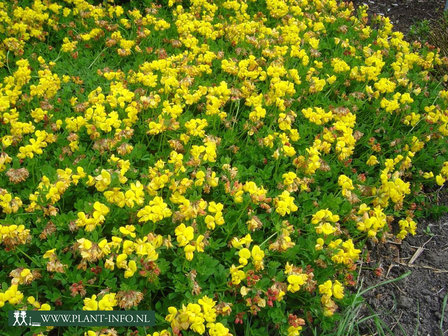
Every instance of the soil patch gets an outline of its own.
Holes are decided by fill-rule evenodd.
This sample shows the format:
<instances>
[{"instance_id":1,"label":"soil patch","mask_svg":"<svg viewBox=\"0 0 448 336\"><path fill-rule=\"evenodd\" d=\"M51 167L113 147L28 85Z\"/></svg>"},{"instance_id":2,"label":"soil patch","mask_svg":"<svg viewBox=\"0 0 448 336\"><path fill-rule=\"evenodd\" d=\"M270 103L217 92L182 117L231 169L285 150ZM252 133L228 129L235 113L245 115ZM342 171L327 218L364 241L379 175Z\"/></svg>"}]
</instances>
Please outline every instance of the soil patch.
<instances>
[{"instance_id":1,"label":"soil patch","mask_svg":"<svg viewBox=\"0 0 448 336\"><path fill-rule=\"evenodd\" d=\"M396 335L418 335L431 336L438 335L442 336L448 334L448 308L444 313L442 329L445 333L441 332L442 311L443 301L448 292L448 215L435 222L420 219L418 233L414 236L409 237L400 243L390 241L377 245L371 249L370 262L363 265L360 278L363 283L363 287L369 287L383 281L396 278L410 270L410 275L402 280L378 287L370 291L364 296L367 303L363 316L368 316L372 314L368 307L382 319L390 331L385 334ZM370 335L375 331L374 321L370 320L362 325L362 330Z\"/></svg>"},{"instance_id":2,"label":"soil patch","mask_svg":"<svg viewBox=\"0 0 448 336\"><path fill-rule=\"evenodd\" d=\"M359 6L365 4L369 6L368 14L381 14L390 18L391 22L394 26L395 30L403 32L404 34L408 33L410 27L415 23L422 20L434 20L442 16L445 3L445 0L353 0L354 6Z\"/></svg>"}]
</instances>

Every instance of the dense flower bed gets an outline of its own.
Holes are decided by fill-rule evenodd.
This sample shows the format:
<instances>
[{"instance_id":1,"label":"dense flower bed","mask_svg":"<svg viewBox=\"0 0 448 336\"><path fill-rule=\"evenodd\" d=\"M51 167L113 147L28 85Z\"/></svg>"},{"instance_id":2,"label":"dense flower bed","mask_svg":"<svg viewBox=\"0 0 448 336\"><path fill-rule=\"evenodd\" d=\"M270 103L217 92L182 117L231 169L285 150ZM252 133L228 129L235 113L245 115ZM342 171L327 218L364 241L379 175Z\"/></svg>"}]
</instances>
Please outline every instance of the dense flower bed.
<instances>
[{"instance_id":1,"label":"dense flower bed","mask_svg":"<svg viewBox=\"0 0 448 336\"><path fill-rule=\"evenodd\" d=\"M443 185L448 177L448 91L432 77L437 69L448 65L432 48L405 42L401 33L393 31L388 18L378 17L368 26L365 7L355 13L352 4L330 0L205 1L154 3L117 5L110 1L95 6L83 0L49 1L0 1L1 63L0 106L0 257L2 261L0 301L4 317L9 309L72 310L155 310L157 321L155 328L135 328L133 335L299 335L302 329L322 333L332 329L356 279L356 269L365 240L400 239L415 233L417 218L424 214L424 186ZM66 335L130 335L133 328L67 328L58 331ZM52 331L34 326L26 335L45 335Z\"/></svg>"}]
</instances>

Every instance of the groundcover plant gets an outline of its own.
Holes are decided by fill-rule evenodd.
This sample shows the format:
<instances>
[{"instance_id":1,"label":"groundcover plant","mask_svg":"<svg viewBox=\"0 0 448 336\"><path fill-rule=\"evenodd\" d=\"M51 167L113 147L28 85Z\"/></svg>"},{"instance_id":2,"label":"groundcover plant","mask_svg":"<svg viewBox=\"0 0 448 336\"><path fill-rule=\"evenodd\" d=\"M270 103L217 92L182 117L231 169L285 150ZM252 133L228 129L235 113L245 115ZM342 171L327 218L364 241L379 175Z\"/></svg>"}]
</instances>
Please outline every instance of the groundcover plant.
<instances>
[{"instance_id":1,"label":"groundcover plant","mask_svg":"<svg viewBox=\"0 0 448 336\"><path fill-rule=\"evenodd\" d=\"M4 334L57 335L291 335L332 330L338 320L338 312L349 302L364 242L403 238L415 232L418 218L425 214L425 188L443 186L448 176L448 93L438 72L448 64L432 47L404 41L401 32L393 32L388 18L376 17L368 24L365 6L355 12L352 4L330 0L205 1L132 2L119 5L111 1L91 3L83 0L0 1L0 260L0 304ZM9 327L6 320L8 310L153 310L156 314L156 326L135 328Z\"/></svg>"}]
</instances>

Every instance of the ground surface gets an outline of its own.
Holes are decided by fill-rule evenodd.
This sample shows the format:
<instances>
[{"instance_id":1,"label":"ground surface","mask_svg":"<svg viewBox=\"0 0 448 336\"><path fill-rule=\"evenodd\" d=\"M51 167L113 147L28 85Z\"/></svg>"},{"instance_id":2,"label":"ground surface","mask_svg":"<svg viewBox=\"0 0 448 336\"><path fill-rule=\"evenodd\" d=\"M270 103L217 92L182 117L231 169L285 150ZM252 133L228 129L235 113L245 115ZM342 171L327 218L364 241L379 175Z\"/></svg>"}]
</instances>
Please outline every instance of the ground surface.
<instances>
[{"instance_id":1,"label":"ground surface","mask_svg":"<svg viewBox=\"0 0 448 336\"><path fill-rule=\"evenodd\" d=\"M406 34L409 30L410 26L417 22L425 19L430 20L440 17L443 11L445 3L445 0L353 0L354 4L359 6L365 4L369 5L369 13L381 14L390 18L396 29Z\"/></svg>"},{"instance_id":2,"label":"ground surface","mask_svg":"<svg viewBox=\"0 0 448 336\"><path fill-rule=\"evenodd\" d=\"M365 295L367 303L362 316L368 316L375 312L385 324L385 335L406 335L438 336L448 335L448 309L446 309L441 330L442 311L443 301L448 292L448 214L437 221L425 220L420 220L417 236L407 238L401 245L391 241L375 246L370 255L370 262L362 265L362 272L360 278L363 288L370 287L383 281L393 279L411 270L411 275L402 280L382 286L372 290ZM411 26L421 20L434 20L442 16L445 0L354 0L355 5L368 4L370 14L382 14L389 17L396 30L408 34ZM362 324L362 329L366 335L372 335L377 330L372 319Z\"/></svg>"},{"instance_id":3,"label":"ground surface","mask_svg":"<svg viewBox=\"0 0 448 336\"><path fill-rule=\"evenodd\" d=\"M390 331L385 335L418 335L431 336L448 334L448 308L445 312L442 328L445 333L441 332L440 325L442 317L442 309L444 297L448 294L448 215L437 221L419 221L419 229L417 235L408 238L400 244L390 241L376 246L370 254L370 262L362 266L361 280L364 288L372 286L383 281L396 278L410 270L410 275L402 280L375 288L365 295L368 304L362 315L366 316L371 315L370 306L374 312L378 313ZM372 334L368 331L374 330L374 322L371 320L362 326L367 336Z\"/></svg>"}]
</instances>

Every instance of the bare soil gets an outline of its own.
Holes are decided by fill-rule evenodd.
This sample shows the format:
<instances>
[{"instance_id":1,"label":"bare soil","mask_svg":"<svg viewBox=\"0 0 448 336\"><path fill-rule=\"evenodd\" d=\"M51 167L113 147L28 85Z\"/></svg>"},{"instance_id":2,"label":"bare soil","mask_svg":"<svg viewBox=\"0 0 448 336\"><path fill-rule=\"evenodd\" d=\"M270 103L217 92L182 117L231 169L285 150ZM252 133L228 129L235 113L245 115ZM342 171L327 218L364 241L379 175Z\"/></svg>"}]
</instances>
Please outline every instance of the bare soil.
<instances>
[{"instance_id":1,"label":"bare soil","mask_svg":"<svg viewBox=\"0 0 448 336\"><path fill-rule=\"evenodd\" d=\"M367 293L364 297L367 303L362 315L367 316L377 313L380 319L385 322L386 335L404 335L444 336L448 334L448 308L445 312L441 329L443 299L448 293L448 215L437 221L420 220L418 232L415 236L408 237L401 243L390 241L375 246L371 250L369 263L363 264L360 278L364 288L372 286L386 280L393 279L410 271L410 275L399 281L378 287ZM363 324L362 328L366 335L372 335L376 330L372 319Z\"/></svg>"},{"instance_id":2,"label":"bare soil","mask_svg":"<svg viewBox=\"0 0 448 336\"><path fill-rule=\"evenodd\" d=\"M353 0L354 6L359 6L365 4L369 6L368 14L380 14L389 17L396 30L404 33L404 34L408 33L411 26L419 21L426 20L435 20L443 15L443 11L445 3L445 0Z\"/></svg>"}]
</instances>

